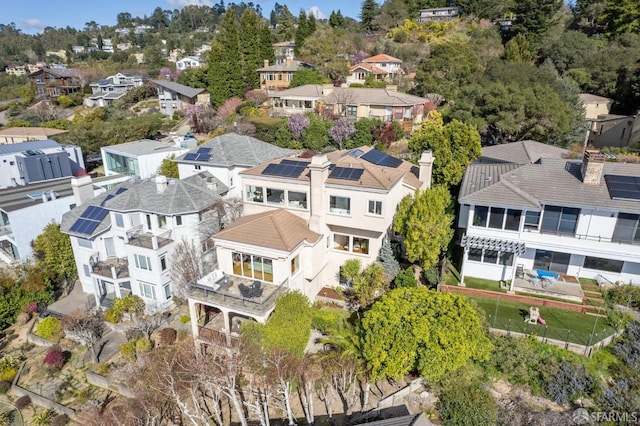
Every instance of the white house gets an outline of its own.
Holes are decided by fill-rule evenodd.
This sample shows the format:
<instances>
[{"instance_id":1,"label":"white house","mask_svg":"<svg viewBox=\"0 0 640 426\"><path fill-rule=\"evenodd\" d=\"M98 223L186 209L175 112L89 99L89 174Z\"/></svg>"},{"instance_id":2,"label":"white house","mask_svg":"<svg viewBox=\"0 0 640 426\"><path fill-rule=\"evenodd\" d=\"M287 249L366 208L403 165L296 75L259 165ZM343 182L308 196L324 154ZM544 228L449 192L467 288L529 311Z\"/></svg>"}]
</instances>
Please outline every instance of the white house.
<instances>
[{"instance_id":1,"label":"white house","mask_svg":"<svg viewBox=\"0 0 640 426\"><path fill-rule=\"evenodd\" d=\"M376 81L381 82L394 83L403 74L402 65L402 60L385 54L379 54L374 56L366 58L360 63L353 65L350 70L351 74L346 79L347 84L355 83L364 84L366 76L373 75Z\"/></svg>"},{"instance_id":2,"label":"white house","mask_svg":"<svg viewBox=\"0 0 640 426\"><path fill-rule=\"evenodd\" d=\"M136 176L144 179L152 177L156 175L163 160L173 156L177 157L188 151L188 148L184 148L172 142L158 141L146 139L134 141L121 144L101 147L101 154L104 167L104 175L109 176L119 174L124 174Z\"/></svg>"},{"instance_id":3,"label":"white house","mask_svg":"<svg viewBox=\"0 0 640 426\"><path fill-rule=\"evenodd\" d=\"M52 140L46 139L19 143L0 144L0 187L7 187L72 176L84 174L85 165L80 147L71 145L62 145Z\"/></svg>"},{"instance_id":4,"label":"white house","mask_svg":"<svg viewBox=\"0 0 640 426\"><path fill-rule=\"evenodd\" d=\"M110 307L114 300L132 293L141 297L149 311L165 310L172 306L173 291L171 273L174 249L183 241L194 245L198 259L206 256L207 245L202 246L202 240L219 227L219 223L212 223L219 217L216 202L226 191L226 186L207 173L202 173L182 180L168 179L163 176L145 180L135 179L121 184L93 198L91 179L87 177L77 184L77 197L80 205L63 216L60 230L70 235L80 281L84 292L95 295L97 306Z\"/></svg>"},{"instance_id":5,"label":"white house","mask_svg":"<svg viewBox=\"0 0 640 426\"><path fill-rule=\"evenodd\" d=\"M389 238L396 208L403 197L429 185L433 156L426 152L421 159L419 173L412 164L385 154L369 146L306 158L288 157L273 160L241 172L243 192L244 216L213 236L219 268L192 285L189 302L194 337L202 341L223 337L230 338L239 321L250 319L263 322L273 310L276 298L285 291L298 290L313 300L322 287L339 285L340 269L347 259L359 259L364 267L376 260L383 242Z\"/></svg>"},{"instance_id":6,"label":"white house","mask_svg":"<svg viewBox=\"0 0 640 426\"><path fill-rule=\"evenodd\" d=\"M201 61L199 57L191 56L188 56L176 61L176 69L180 72L188 69L195 68L200 68L202 65Z\"/></svg>"},{"instance_id":7,"label":"white house","mask_svg":"<svg viewBox=\"0 0 640 426\"><path fill-rule=\"evenodd\" d=\"M227 197L242 197L242 186L240 172L257 165L271 160L292 154L292 152L249 136L245 136L234 133L229 133L214 138L193 149L188 153L175 157L178 164L179 177L182 179L206 170L230 188Z\"/></svg>"},{"instance_id":8,"label":"white house","mask_svg":"<svg viewBox=\"0 0 640 426\"><path fill-rule=\"evenodd\" d=\"M586 151L582 161L563 159L564 150L532 141L525 141L484 148L481 158L468 167L462 183L459 197L460 213L458 222L464 254L461 273L463 282L465 276L511 281L511 291L526 283L526 270L549 271L567 277L590 278L608 282L640 283L640 233L638 229L640 218L640 165L607 162L605 156L596 151Z\"/></svg>"},{"instance_id":9,"label":"white house","mask_svg":"<svg viewBox=\"0 0 640 426\"><path fill-rule=\"evenodd\" d=\"M92 95L84 100L85 105L92 107L104 107L110 105L116 100L121 98L129 91L136 87L142 86L144 81L142 77L127 73L118 73L114 75L90 84L92 91Z\"/></svg>"}]
</instances>

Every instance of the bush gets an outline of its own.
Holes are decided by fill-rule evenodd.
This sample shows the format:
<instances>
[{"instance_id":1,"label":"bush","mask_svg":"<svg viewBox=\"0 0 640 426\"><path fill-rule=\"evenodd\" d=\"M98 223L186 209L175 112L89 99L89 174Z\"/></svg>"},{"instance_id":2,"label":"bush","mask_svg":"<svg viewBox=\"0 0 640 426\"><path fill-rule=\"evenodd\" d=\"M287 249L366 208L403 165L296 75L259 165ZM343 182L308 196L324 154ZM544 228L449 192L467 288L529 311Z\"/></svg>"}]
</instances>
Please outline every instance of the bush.
<instances>
[{"instance_id":1,"label":"bush","mask_svg":"<svg viewBox=\"0 0 640 426\"><path fill-rule=\"evenodd\" d=\"M131 362L135 361L136 357L136 348L134 340L121 345L120 350L120 354L122 358L126 360Z\"/></svg>"},{"instance_id":2,"label":"bush","mask_svg":"<svg viewBox=\"0 0 640 426\"><path fill-rule=\"evenodd\" d=\"M58 349L52 349L47 352L44 361L48 366L58 370L62 369L65 363L65 357L62 351Z\"/></svg>"},{"instance_id":3,"label":"bush","mask_svg":"<svg viewBox=\"0 0 640 426\"><path fill-rule=\"evenodd\" d=\"M393 282L393 287L395 288L414 287L418 287L418 282L415 277L413 268L410 267L400 271L396 277Z\"/></svg>"},{"instance_id":4,"label":"bush","mask_svg":"<svg viewBox=\"0 0 640 426\"><path fill-rule=\"evenodd\" d=\"M135 347L136 353L147 353L151 351L153 347L153 345L150 339L144 338L140 338L142 339L138 339L135 343Z\"/></svg>"},{"instance_id":5,"label":"bush","mask_svg":"<svg viewBox=\"0 0 640 426\"><path fill-rule=\"evenodd\" d=\"M4 381L0 381L0 394L5 394L11 387L11 383L10 381L6 381L2 380Z\"/></svg>"},{"instance_id":6,"label":"bush","mask_svg":"<svg viewBox=\"0 0 640 426\"><path fill-rule=\"evenodd\" d=\"M18 368L16 367L7 367L0 372L0 381L3 381L12 382L18 372Z\"/></svg>"},{"instance_id":7,"label":"bush","mask_svg":"<svg viewBox=\"0 0 640 426\"><path fill-rule=\"evenodd\" d=\"M69 419L68 418L65 414L57 414L51 421L51 426L62 426L66 425Z\"/></svg>"},{"instance_id":8,"label":"bush","mask_svg":"<svg viewBox=\"0 0 640 426\"><path fill-rule=\"evenodd\" d=\"M135 295L128 295L128 296L114 300L113 312L120 318L123 313L136 314L140 314L144 311L145 305L143 300L139 296Z\"/></svg>"},{"instance_id":9,"label":"bush","mask_svg":"<svg viewBox=\"0 0 640 426\"><path fill-rule=\"evenodd\" d=\"M337 312L329 310L322 310L314 309L313 313L311 327L324 333L329 332L338 328L340 324L341 317Z\"/></svg>"},{"instance_id":10,"label":"bush","mask_svg":"<svg viewBox=\"0 0 640 426\"><path fill-rule=\"evenodd\" d=\"M120 320L120 314L116 312L113 308L108 308L105 312L104 316L106 321L107 321L114 324L119 322Z\"/></svg>"},{"instance_id":11,"label":"bush","mask_svg":"<svg viewBox=\"0 0 640 426\"><path fill-rule=\"evenodd\" d=\"M609 290L605 294L605 298L611 303L630 307L637 310L640 309L640 286L630 285L625 285Z\"/></svg>"},{"instance_id":12,"label":"bush","mask_svg":"<svg viewBox=\"0 0 640 426\"><path fill-rule=\"evenodd\" d=\"M111 365L109 364L99 363L95 368L95 373L104 377L105 377L109 374L111 369Z\"/></svg>"},{"instance_id":13,"label":"bush","mask_svg":"<svg viewBox=\"0 0 640 426\"><path fill-rule=\"evenodd\" d=\"M4 412L0 412L0 426L12 426L13 424L13 413L9 411L10 412L6 412L2 411Z\"/></svg>"},{"instance_id":14,"label":"bush","mask_svg":"<svg viewBox=\"0 0 640 426\"><path fill-rule=\"evenodd\" d=\"M32 425L35 426L50 426L53 416L53 412L49 410L45 410L47 411L40 412L33 416L32 421Z\"/></svg>"},{"instance_id":15,"label":"bush","mask_svg":"<svg viewBox=\"0 0 640 426\"><path fill-rule=\"evenodd\" d=\"M48 317L41 320L38 325L36 333L39 336L49 340L57 340L61 337L62 333L62 326L61 322L58 318L52 317Z\"/></svg>"},{"instance_id":16,"label":"bush","mask_svg":"<svg viewBox=\"0 0 640 426\"><path fill-rule=\"evenodd\" d=\"M183 324L190 322L190 316L188 315L182 315L180 318L180 322Z\"/></svg>"},{"instance_id":17,"label":"bush","mask_svg":"<svg viewBox=\"0 0 640 426\"><path fill-rule=\"evenodd\" d=\"M170 346L174 344L176 340L177 336L177 332L175 329L171 328L162 328L164 329L160 330L159 336L160 344L164 346Z\"/></svg>"},{"instance_id":18,"label":"bush","mask_svg":"<svg viewBox=\"0 0 640 426\"><path fill-rule=\"evenodd\" d=\"M497 424L497 412L494 400L489 391L477 384L464 386L461 382L460 386L454 386L441 392L437 406L440 412L440 418L443 425L458 425L481 426L485 425L490 426Z\"/></svg>"},{"instance_id":19,"label":"bush","mask_svg":"<svg viewBox=\"0 0 640 426\"><path fill-rule=\"evenodd\" d=\"M588 375L584 367L580 365L573 366L570 362L566 362L562 364L553 378L547 382L545 390L549 396L559 404L563 405L572 402L586 394L591 393L595 387L596 381Z\"/></svg>"},{"instance_id":20,"label":"bush","mask_svg":"<svg viewBox=\"0 0 640 426\"><path fill-rule=\"evenodd\" d=\"M25 304L23 308L23 312L29 314L37 313L38 310L38 306L37 302L33 301L31 301L26 304Z\"/></svg>"},{"instance_id":21,"label":"bush","mask_svg":"<svg viewBox=\"0 0 640 426\"><path fill-rule=\"evenodd\" d=\"M28 406L31 402L29 395L24 395L16 400L14 405L20 410L21 410Z\"/></svg>"}]
</instances>

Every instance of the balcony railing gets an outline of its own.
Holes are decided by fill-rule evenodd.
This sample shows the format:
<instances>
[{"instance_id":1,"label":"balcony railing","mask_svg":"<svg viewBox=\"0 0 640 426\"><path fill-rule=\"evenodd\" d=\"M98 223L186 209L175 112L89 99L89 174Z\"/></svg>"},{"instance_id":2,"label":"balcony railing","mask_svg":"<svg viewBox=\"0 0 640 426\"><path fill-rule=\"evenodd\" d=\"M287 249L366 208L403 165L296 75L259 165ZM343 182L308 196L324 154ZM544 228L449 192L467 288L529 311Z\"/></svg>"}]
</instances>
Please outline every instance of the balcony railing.
<instances>
[{"instance_id":1,"label":"balcony railing","mask_svg":"<svg viewBox=\"0 0 640 426\"><path fill-rule=\"evenodd\" d=\"M92 266L92 270L94 274L104 277L114 279L129 278L128 259L126 258L117 258L109 258L104 261L99 261Z\"/></svg>"},{"instance_id":2,"label":"balcony railing","mask_svg":"<svg viewBox=\"0 0 640 426\"><path fill-rule=\"evenodd\" d=\"M155 250L173 242L171 235L171 229L161 234L157 235L150 233L142 233L142 225L138 225L137 227L127 231L128 244Z\"/></svg>"}]
</instances>

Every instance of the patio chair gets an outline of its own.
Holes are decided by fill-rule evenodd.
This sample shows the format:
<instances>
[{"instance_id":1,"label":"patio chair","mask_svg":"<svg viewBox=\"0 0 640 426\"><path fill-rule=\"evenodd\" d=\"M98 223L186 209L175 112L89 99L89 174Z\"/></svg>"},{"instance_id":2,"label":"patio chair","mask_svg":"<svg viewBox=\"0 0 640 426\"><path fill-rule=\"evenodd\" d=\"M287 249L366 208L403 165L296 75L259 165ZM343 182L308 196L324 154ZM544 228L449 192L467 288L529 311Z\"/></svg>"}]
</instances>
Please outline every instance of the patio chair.
<instances>
[{"instance_id":1,"label":"patio chair","mask_svg":"<svg viewBox=\"0 0 640 426\"><path fill-rule=\"evenodd\" d=\"M253 289L250 287L242 283L240 283L239 286L238 285L241 295L245 298L249 298L253 297Z\"/></svg>"}]
</instances>

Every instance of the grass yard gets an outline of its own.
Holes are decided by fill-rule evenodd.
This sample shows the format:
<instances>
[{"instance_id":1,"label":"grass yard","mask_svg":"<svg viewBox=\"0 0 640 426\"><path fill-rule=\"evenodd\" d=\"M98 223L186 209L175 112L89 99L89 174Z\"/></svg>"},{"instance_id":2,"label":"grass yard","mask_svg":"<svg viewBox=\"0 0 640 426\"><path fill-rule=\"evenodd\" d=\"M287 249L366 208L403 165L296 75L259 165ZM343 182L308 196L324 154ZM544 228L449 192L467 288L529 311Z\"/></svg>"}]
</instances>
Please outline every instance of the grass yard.
<instances>
[{"instance_id":1,"label":"grass yard","mask_svg":"<svg viewBox=\"0 0 640 426\"><path fill-rule=\"evenodd\" d=\"M506 293L508 289L506 288L500 288L499 281L470 277L465 277L465 286L471 288Z\"/></svg>"},{"instance_id":2,"label":"grass yard","mask_svg":"<svg viewBox=\"0 0 640 426\"><path fill-rule=\"evenodd\" d=\"M489 324L495 328L530 334L534 334L548 338L585 345L589 343L590 337L595 325L595 332L592 344L615 332L614 328L609 325L607 319L559 309L540 307L540 315L546 322L546 326L541 324L529 324L524 321L525 316L529 314L530 305L516 302L488 298L467 296L469 299L475 301L486 313Z\"/></svg>"}]
</instances>

